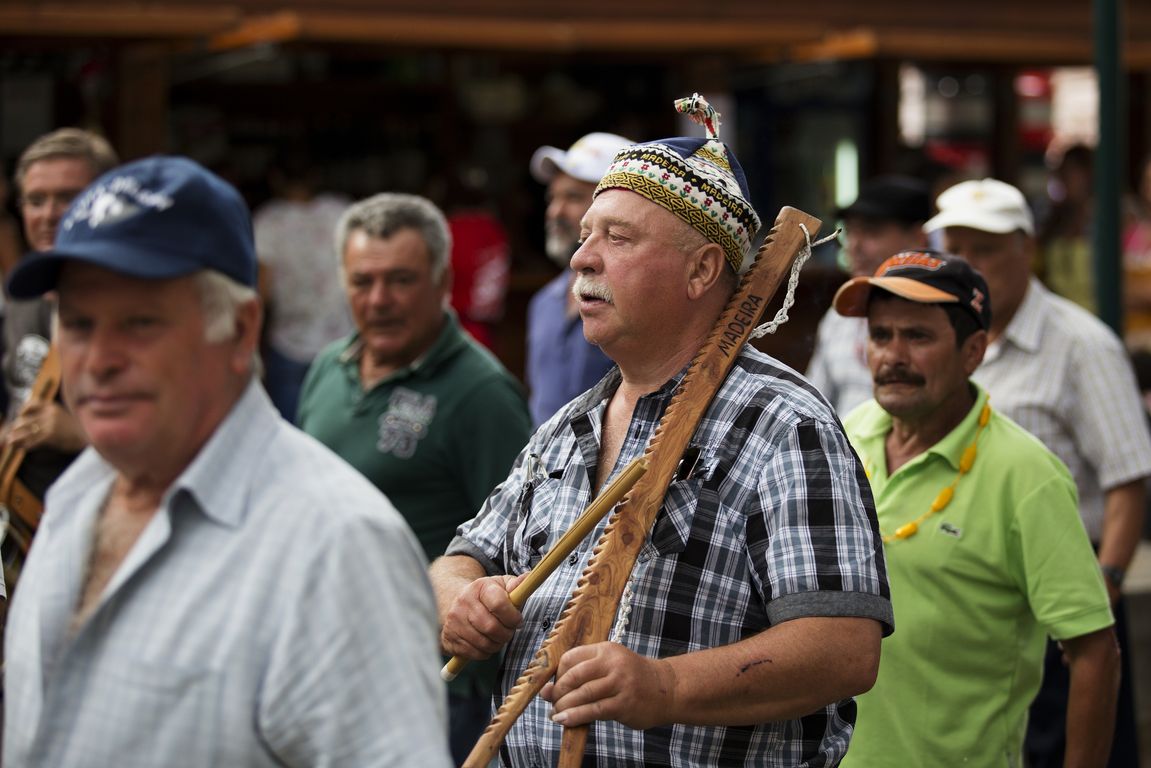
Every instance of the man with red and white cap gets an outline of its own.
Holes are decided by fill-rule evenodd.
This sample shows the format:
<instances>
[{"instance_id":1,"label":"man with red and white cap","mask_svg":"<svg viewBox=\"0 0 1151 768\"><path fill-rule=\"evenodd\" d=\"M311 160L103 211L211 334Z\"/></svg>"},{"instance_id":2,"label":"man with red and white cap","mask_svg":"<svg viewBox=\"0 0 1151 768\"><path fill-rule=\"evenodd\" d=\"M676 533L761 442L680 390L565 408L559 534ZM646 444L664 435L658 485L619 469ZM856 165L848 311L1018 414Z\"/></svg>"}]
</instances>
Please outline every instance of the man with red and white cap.
<instances>
[{"instance_id":1,"label":"man with red and white cap","mask_svg":"<svg viewBox=\"0 0 1151 768\"><path fill-rule=\"evenodd\" d=\"M1126 642L1125 614L1120 588L1141 534L1145 503L1145 480L1151 473L1151 442L1134 374L1121 340L1091 313L1051 292L1030 273L1036 246L1033 216L1021 191L1004 182L991 178L960 183L943 192L937 200L938 214L924 225L927 232L942 231L944 249L963 258L986 277L994 303L986 357L972 378L991 393L997 407L1042 441L1069 467L1078 489L1080 515L1093 544L1113 602L1121 648ZM1044 684L1029 721L1028 761L1034 768L1063 765L1064 714L1067 710L1067 671L1056 643L1049 644ZM1112 765L1131 765L1139 763L1128 671L1123 670Z\"/></svg>"},{"instance_id":2,"label":"man with red and white cap","mask_svg":"<svg viewBox=\"0 0 1151 768\"><path fill-rule=\"evenodd\" d=\"M613 364L600 348L584 339L582 324L571 289L576 274L569 268L569 262L579 244L580 220L590 206L595 188L617 152L633 142L616 134L598 132L585 135L565 151L552 146L541 146L532 156L530 167L533 178L547 186L546 233L546 254L564 271L533 296L529 306L527 324L527 381L530 388L530 410L535 424L540 425L574 397L596 384Z\"/></svg>"},{"instance_id":3,"label":"man with red and white cap","mask_svg":"<svg viewBox=\"0 0 1151 768\"><path fill-rule=\"evenodd\" d=\"M899 631L887 639L875 688L859 697L856 729L843 766L976 765L1019 765L1028 706L1040 683L1045 635L1060 638L1073 670L1076 707L1067 716L1078 729L1069 740L1068 766L1102 766L1107 756L1118 676L1118 661L1107 594L1087 538L1078 522L1074 485L1068 471L1051 452L1003 414L970 377L982 360L994 314L984 278L957 256L909 250L886 260L873 276L853 278L838 291L833 305L841 315L868 319L868 357L875 397L849 413L843 424L866 469L874 494Z\"/></svg>"}]
</instances>

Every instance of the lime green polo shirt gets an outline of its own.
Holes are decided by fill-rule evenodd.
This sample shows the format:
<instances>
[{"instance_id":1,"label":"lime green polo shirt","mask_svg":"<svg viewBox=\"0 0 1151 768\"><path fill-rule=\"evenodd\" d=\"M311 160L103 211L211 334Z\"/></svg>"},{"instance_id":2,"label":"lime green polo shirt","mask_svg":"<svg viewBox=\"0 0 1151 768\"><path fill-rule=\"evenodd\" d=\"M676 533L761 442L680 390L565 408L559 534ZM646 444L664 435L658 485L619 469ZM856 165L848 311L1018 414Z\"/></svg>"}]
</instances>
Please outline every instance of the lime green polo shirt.
<instances>
[{"instance_id":1,"label":"lime green polo shirt","mask_svg":"<svg viewBox=\"0 0 1151 768\"><path fill-rule=\"evenodd\" d=\"M448 312L443 330L431 348L421 358L364 391L358 366L362 347L357 334L326 347L311 366L303 384L297 420L299 427L322 442L363 474L385 494L410 525L430 561L443 553L459 525L473 517L494 487L505 479L531 432L531 422L521 385L491 353L462 331L454 313ZM484 667L481 689L490 693L497 662L471 665L450 689L462 693L477 680L478 670Z\"/></svg>"},{"instance_id":2,"label":"lime green polo shirt","mask_svg":"<svg viewBox=\"0 0 1151 768\"><path fill-rule=\"evenodd\" d=\"M992 416L977 441L977 456L971 470L961 478L947 507L920 523L917 535L884 544L897 632L884 640L877 682L869 692L857 698L858 715L854 734L843 767L1020 765L1027 710L1040 684L1046 634L1062 640L1098 631L1113 624L1107 592L1078 512L1075 486L1065 466L1036 439L993 407ZM893 420L873 399L849 413L844 426L868 472L884 537L929 509L939 492L956 478L964 451L974 441L987 393L978 389L977 403L945 439L888 475L884 442Z\"/></svg>"}]
</instances>

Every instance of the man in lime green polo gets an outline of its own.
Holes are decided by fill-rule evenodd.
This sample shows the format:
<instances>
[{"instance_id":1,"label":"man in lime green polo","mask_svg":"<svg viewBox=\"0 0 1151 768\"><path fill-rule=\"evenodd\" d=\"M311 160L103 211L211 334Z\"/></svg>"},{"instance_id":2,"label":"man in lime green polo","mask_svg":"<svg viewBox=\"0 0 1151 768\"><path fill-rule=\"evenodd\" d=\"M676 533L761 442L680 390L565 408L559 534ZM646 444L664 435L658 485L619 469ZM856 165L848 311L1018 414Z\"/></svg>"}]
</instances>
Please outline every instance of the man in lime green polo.
<instances>
[{"instance_id":1,"label":"man in lime green polo","mask_svg":"<svg viewBox=\"0 0 1151 768\"><path fill-rule=\"evenodd\" d=\"M1068 719L1068 766L1104 766L1107 758L1118 682L1118 658L1107 593L1091 547L1078 515L1075 486L1065 466L1035 438L995 410L986 393L969 379L984 355L992 307L984 278L958 257L930 252L902 252L885 261L872 277L855 277L840 289L833 304L840 315L868 318L868 362L876 396L848 415L844 426L868 473L883 537L898 631L884 641L878 679L872 690L858 698L856 729L843 766L1020 766L1027 709L1040 683L1045 635L1060 639L1071 670L1073 691Z\"/></svg>"}]
</instances>

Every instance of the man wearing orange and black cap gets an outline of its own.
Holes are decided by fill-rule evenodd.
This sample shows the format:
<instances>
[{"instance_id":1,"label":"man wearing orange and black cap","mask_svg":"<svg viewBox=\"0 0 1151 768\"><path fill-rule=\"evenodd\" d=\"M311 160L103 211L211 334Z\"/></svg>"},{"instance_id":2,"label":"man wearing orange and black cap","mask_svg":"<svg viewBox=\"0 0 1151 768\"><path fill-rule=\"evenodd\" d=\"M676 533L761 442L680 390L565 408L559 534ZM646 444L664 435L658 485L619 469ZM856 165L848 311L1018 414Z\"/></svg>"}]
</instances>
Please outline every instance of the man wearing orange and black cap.
<instances>
[{"instance_id":1,"label":"man wearing orange and black cap","mask_svg":"<svg viewBox=\"0 0 1151 768\"><path fill-rule=\"evenodd\" d=\"M1039 687L1046 634L1060 639L1072 669L1075 709L1067 765L1102 766L1107 759L1118 679L1118 658L1107 595L1088 539L1078 519L1074 482L1063 463L1028 433L994 408L986 392L970 380L986 350L992 303L984 278L959 257L917 251L900 253L885 261L873 276L853 278L838 291L833 305L841 315L868 319L868 363L874 382L874 398L848 414L844 425L865 466L874 494L900 631L884 642L883 663L873 690L859 697L856 730L843 766L971 765L1020 764L1028 704Z\"/></svg>"},{"instance_id":2,"label":"man wearing orange and black cap","mask_svg":"<svg viewBox=\"0 0 1151 768\"><path fill-rule=\"evenodd\" d=\"M878 663L880 637L892 629L882 557L865 477L831 408L812 386L776 361L745 344L692 438L694 455L669 490L649 542L639 556L612 641L578 646L562 654L554 684L531 702L507 735L502 759L514 767L557 764L563 727L591 724L587 756L597 765L836 765L851 735L852 696L869 687ZM623 148L605 173L581 225L582 245L571 260L584 334L618 364L598 385L574 399L532 437L510 474L432 567L446 651L474 660L506 648L501 685L506 693L560 615L606 522L518 610L507 591L564 533L589 500L644 450L694 358L754 257L752 242L759 224L737 159L717 137L717 115L699 98L676 103L708 126L708 138L675 138Z\"/></svg>"}]
</instances>

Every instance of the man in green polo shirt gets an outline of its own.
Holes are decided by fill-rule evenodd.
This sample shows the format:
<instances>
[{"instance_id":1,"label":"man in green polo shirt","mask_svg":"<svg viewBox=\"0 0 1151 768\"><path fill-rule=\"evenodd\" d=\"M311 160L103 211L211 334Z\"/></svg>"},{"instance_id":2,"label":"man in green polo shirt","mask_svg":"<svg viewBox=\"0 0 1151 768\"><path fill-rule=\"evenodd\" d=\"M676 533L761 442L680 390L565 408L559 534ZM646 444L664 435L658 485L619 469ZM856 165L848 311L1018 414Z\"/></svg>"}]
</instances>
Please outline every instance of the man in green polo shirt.
<instances>
[{"instance_id":1,"label":"man in green polo shirt","mask_svg":"<svg viewBox=\"0 0 1151 768\"><path fill-rule=\"evenodd\" d=\"M1078 515L1075 486L1065 466L1035 438L995 410L986 393L968 379L983 358L992 311L984 278L958 257L929 252L902 252L884 262L873 277L855 277L838 291L833 305L841 315L868 318L868 361L876 397L849 413L844 426L871 479L883 539L898 631L884 641L877 683L858 699L856 729L843 766L1020 766L1027 709L1040 683L1046 634L1060 640L1071 669L1072 694L1068 720L1067 766L1104 766L1108 757L1118 679L1118 659L1108 598L1097 563Z\"/></svg>"},{"instance_id":2,"label":"man in green polo shirt","mask_svg":"<svg viewBox=\"0 0 1151 768\"><path fill-rule=\"evenodd\" d=\"M446 300L450 294L450 236L445 217L431 202L417 196L385 193L357 202L346 211L337 226L336 240L347 296L357 331L325 349L312 364L303 386L297 421L300 427L335 451L382 490L410 524L430 560L442 554L459 524L472 518L494 486L505 478L530 433L531 420L519 382L488 352L462 331ZM498 659L470 665L449 687L452 752L459 764L490 719L490 700ZM386 638L381 638L381 652L386 652Z\"/></svg>"}]
</instances>

